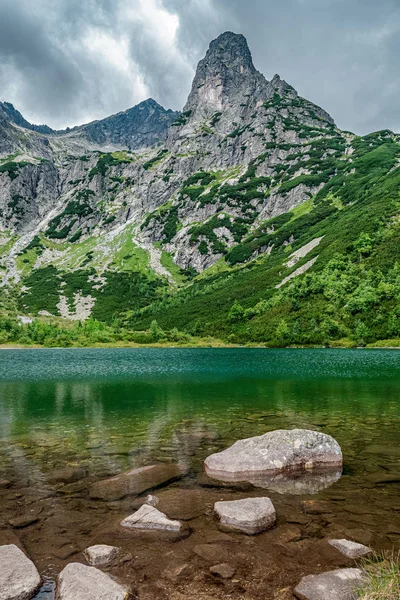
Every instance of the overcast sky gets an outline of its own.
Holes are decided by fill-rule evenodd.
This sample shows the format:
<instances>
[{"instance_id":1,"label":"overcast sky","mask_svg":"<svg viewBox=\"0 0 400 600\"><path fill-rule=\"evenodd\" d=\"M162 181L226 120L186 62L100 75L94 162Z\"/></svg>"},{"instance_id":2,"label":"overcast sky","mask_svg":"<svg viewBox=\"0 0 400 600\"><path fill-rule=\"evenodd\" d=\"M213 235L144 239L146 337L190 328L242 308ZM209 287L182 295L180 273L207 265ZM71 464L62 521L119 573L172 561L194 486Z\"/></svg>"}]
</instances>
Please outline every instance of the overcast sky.
<instances>
[{"instance_id":1,"label":"overcast sky","mask_svg":"<svg viewBox=\"0 0 400 600\"><path fill-rule=\"evenodd\" d=\"M306 97L329 111L340 127L364 134L384 127L400 132L399 100L400 94L400 0L0 0L0 99L12 102L29 121L62 128L98 119L128 108L151 96L167 108L181 109L189 92L196 64L204 55L211 40L227 30L243 33L247 38L257 68L269 79L277 72Z\"/></svg>"}]
</instances>

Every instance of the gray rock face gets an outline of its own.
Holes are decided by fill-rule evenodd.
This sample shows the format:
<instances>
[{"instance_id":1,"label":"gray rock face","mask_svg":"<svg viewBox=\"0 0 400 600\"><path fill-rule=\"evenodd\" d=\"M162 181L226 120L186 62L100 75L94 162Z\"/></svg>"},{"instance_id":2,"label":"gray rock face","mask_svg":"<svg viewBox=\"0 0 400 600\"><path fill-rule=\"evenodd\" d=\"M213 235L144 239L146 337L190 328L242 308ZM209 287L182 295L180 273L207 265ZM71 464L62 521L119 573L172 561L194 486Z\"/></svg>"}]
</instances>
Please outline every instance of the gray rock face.
<instances>
[{"instance_id":1,"label":"gray rock face","mask_svg":"<svg viewBox=\"0 0 400 600\"><path fill-rule=\"evenodd\" d=\"M95 568L76 563L71 563L61 572L58 578L56 598L58 600L129 600L130 596L128 588L117 583L107 575Z\"/></svg>"},{"instance_id":2,"label":"gray rock face","mask_svg":"<svg viewBox=\"0 0 400 600\"><path fill-rule=\"evenodd\" d=\"M41 581L40 576L35 566L16 545L7 545L5 546L0 546L0 600L30 600L33 596L40 586Z\"/></svg>"},{"instance_id":3,"label":"gray rock face","mask_svg":"<svg viewBox=\"0 0 400 600\"><path fill-rule=\"evenodd\" d=\"M109 147L124 148L135 150L152 146L165 140L169 126L180 114L171 110L166 110L153 99L149 99L136 106L118 114L73 129L68 135L70 137L79 136L100 147Z\"/></svg>"},{"instance_id":4,"label":"gray rock face","mask_svg":"<svg viewBox=\"0 0 400 600\"><path fill-rule=\"evenodd\" d=\"M356 559L366 555L372 552L371 548L361 544L351 541L344 539L338 540L330 540L327 542L338 550L344 555L349 558Z\"/></svg>"},{"instance_id":5,"label":"gray rock face","mask_svg":"<svg viewBox=\"0 0 400 600\"><path fill-rule=\"evenodd\" d=\"M265 220L289 211L316 193L318 186L302 182L288 192L281 192L278 183L282 165L290 167L294 179L304 171L294 172L296 164L307 164L312 140L327 139L326 159L345 140L326 111L299 97L294 89L277 75L269 82L254 67L247 43L243 36L228 32L212 42L206 56L199 64L189 98L182 114L166 110L150 99L125 112L63 132L55 132L30 124L12 107L0 108L0 158L17 153L20 166L0 173L0 226L23 237L7 256L0 258L0 282L16 271L16 256L38 236L75 243L88 236L112 237L113 233L135 225L136 243L150 253L150 266L158 275L166 276L153 244L160 241L180 268L201 271L212 265L241 239L238 233L245 217L247 234ZM210 181L200 195L194 189L187 190L183 185L196 173L221 171L218 182L219 192L206 199L215 182ZM60 255L45 250L35 266L60 265ZM248 203L247 188L237 191L236 185L248 186L253 181L259 182L252 190L255 196ZM192 231L205 223L208 234ZM127 149L138 151L134 153L119 152L116 158L111 152ZM255 251L255 255L273 250L261 247ZM70 266L67 259L62 264L68 272ZM108 153L105 161L98 151ZM188 188L201 186L192 181ZM149 148L162 142L165 146Z\"/></svg>"},{"instance_id":6,"label":"gray rock face","mask_svg":"<svg viewBox=\"0 0 400 600\"><path fill-rule=\"evenodd\" d=\"M274 506L269 498L252 498L233 501L224 501L215 503L214 509L222 526L227 529L234 531L239 531L251 535L257 534L270 528L276 523L276 515Z\"/></svg>"},{"instance_id":7,"label":"gray rock face","mask_svg":"<svg viewBox=\"0 0 400 600\"><path fill-rule=\"evenodd\" d=\"M148 490L159 486L167 482L178 478L182 476L182 471L180 467L176 465L159 464L138 468L121 474L115 477L95 483L90 487L89 492L91 498L112 501L121 499L127 496L136 496Z\"/></svg>"},{"instance_id":8,"label":"gray rock face","mask_svg":"<svg viewBox=\"0 0 400 600\"><path fill-rule=\"evenodd\" d=\"M267 97L268 82L254 67L251 54L245 37L227 31L211 42L209 49L204 59L199 63L187 103L184 108L184 112L191 111L191 117L198 118L210 115L224 110L228 105L231 109L233 97L248 102L248 98L258 97L263 94Z\"/></svg>"},{"instance_id":9,"label":"gray rock face","mask_svg":"<svg viewBox=\"0 0 400 600\"><path fill-rule=\"evenodd\" d=\"M292 430L277 430L264 435L238 441L229 448L221 452L209 456L205 461L205 469L208 476L223 480L241 481L251 479L252 483L266 475L290 472L303 472L308 473L314 470L329 471L336 471L342 467L342 454L339 444L330 436L314 431L296 429Z\"/></svg>"},{"instance_id":10,"label":"gray rock face","mask_svg":"<svg viewBox=\"0 0 400 600\"><path fill-rule=\"evenodd\" d=\"M154 507L146 504L132 515L128 517L121 522L122 526L130 529L145 530L158 530L163 531L178 532L182 531L183 527L182 523L176 520L171 520L163 513Z\"/></svg>"},{"instance_id":11,"label":"gray rock face","mask_svg":"<svg viewBox=\"0 0 400 600\"><path fill-rule=\"evenodd\" d=\"M340 569L328 572L318 575L312 575L304 577L294 591L295 596L301 600L356 600L357 589L363 584L363 572L359 569L351 568L349 569Z\"/></svg>"}]
</instances>

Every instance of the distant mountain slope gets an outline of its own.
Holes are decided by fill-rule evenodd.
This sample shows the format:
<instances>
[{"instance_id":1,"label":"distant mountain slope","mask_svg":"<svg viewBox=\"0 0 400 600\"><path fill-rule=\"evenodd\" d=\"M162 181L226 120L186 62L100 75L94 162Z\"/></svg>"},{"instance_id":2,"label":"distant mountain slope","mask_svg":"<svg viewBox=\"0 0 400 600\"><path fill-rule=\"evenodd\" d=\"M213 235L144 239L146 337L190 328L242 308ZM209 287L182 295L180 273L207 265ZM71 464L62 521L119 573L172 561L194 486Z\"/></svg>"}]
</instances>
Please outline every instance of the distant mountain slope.
<instances>
[{"instance_id":1,"label":"distant mountain slope","mask_svg":"<svg viewBox=\"0 0 400 600\"><path fill-rule=\"evenodd\" d=\"M149 147L164 141L169 125L178 117L179 113L165 109L153 99L149 99L126 111L125 111L101 120L90 123L73 129L71 133L84 136L89 142L103 146L114 146L132 150Z\"/></svg>"},{"instance_id":2,"label":"distant mountain slope","mask_svg":"<svg viewBox=\"0 0 400 600\"><path fill-rule=\"evenodd\" d=\"M26 129L47 135L55 133L55 131L46 125L36 125L32 124L25 119L22 115L11 103L5 102L0 102L0 113L7 117L11 122L17 125Z\"/></svg>"},{"instance_id":3,"label":"distant mountain slope","mask_svg":"<svg viewBox=\"0 0 400 600\"><path fill-rule=\"evenodd\" d=\"M228 32L212 42L205 58L200 62L187 103L181 114L166 111L151 99L121 114L57 135L46 136L17 127L0 113L0 147L22 139L47 143L51 156L17 154L0 161L0 282L15 295L22 313L36 315L42 313L84 320L90 315L102 320L124 319L128 326L141 330L155 319L163 326L242 342L297 343L321 343L343 337L364 340L400 335L400 285L397 274L399 223L400 137L386 130L361 138L337 128L329 114L303 97L277 75L269 82L255 69L245 37Z\"/></svg>"}]
</instances>

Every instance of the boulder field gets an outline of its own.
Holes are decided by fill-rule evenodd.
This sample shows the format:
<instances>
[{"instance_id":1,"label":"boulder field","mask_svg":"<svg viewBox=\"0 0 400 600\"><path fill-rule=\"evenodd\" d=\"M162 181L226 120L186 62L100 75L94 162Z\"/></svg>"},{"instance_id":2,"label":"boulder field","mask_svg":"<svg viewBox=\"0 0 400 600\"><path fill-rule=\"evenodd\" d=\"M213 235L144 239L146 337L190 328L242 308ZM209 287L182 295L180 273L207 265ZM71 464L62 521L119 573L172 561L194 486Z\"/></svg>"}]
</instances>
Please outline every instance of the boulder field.
<instances>
[{"instance_id":1,"label":"boulder field","mask_svg":"<svg viewBox=\"0 0 400 600\"><path fill-rule=\"evenodd\" d=\"M295 429L290 431L279 430L257 437L239 441L228 449L210 456L204 461L207 475L233 481L254 480L267 473L282 477L289 471L295 472L299 483L315 470L319 472L335 472L342 467L342 454L339 444L331 437L318 432ZM135 595L123 576L122 581L103 571L137 559L122 547L99 544L86 548L82 555L89 565L74 562L69 564L57 575L56 600L131 600ZM139 508L120 522L124 535L144 534L150 530L160 536L165 532L190 535L191 529L183 521L203 513L194 501L194 511L190 512L185 504L185 495L196 501L196 491L183 489L179 493L180 502L176 503L168 492L161 492L160 497L151 495L133 500ZM228 537L225 532L254 536L274 527L277 521L276 509L270 498L264 496L214 502L212 513L221 532L217 535ZM181 477L183 473L179 466L157 464L134 469L113 478L91 484L90 497L112 502L117 498L134 497ZM41 578L35 564L15 545L0 546L0 600L32 600L41 585ZM345 568L303 577L292 593L300 600L352 600L357 589L363 583L365 576L360 568ZM221 545L215 544L197 544L194 551L197 557L209 563L209 576L220 580L230 580L235 576L236 567L229 553L220 553ZM328 539L328 545L344 557L353 560L372 552L370 548L346 539ZM302 504L304 515L327 514L329 507L319 500L304 500ZM178 581L192 572L192 565L183 563L164 574L169 580ZM285 533L285 541L301 540L301 530L293 527ZM158 510L159 504L165 513Z\"/></svg>"}]
</instances>

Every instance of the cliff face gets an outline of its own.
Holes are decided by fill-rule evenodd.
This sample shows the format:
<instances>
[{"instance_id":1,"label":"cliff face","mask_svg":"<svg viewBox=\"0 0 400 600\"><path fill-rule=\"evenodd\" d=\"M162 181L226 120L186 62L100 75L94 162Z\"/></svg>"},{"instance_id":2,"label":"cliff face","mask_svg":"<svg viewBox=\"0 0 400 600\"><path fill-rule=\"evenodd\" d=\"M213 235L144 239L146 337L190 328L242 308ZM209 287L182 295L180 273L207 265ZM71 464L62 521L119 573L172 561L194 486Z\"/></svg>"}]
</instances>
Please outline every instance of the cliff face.
<instances>
[{"instance_id":1,"label":"cliff face","mask_svg":"<svg viewBox=\"0 0 400 600\"><path fill-rule=\"evenodd\" d=\"M244 36L227 32L212 42L206 56L199 64L188 100L181 114L167 111L151 99L123 113L65 132L54 132L48 135L22 128L0 109L0 216L0 225L7 239L12 235L16 241L2 254L4 282L18 281L33 271L51 266L68 271L83 267L93 269L92 277L102 276L105 269L126 270L140 268L118 254L122 237L127 236L131 249L125 257L141 251L148 257L144 272L165 277L171 282L180 268L187 273L201 272L223 258L267 220L290 210L312 197L334 176L341 161L350 150L352 137L337 129L332 119L325 111L299 96L295 90L277 75L269 82L255 68ZM21 269L21 254L30 253ZM103 249L103 260L96 255L98 247ZM32 255L39 238L41 249ZM262 247L254 255L270 250Z\"/></svg>"}]
</instances>

